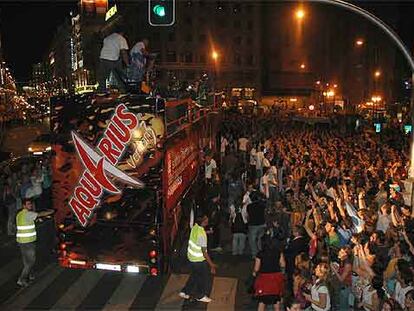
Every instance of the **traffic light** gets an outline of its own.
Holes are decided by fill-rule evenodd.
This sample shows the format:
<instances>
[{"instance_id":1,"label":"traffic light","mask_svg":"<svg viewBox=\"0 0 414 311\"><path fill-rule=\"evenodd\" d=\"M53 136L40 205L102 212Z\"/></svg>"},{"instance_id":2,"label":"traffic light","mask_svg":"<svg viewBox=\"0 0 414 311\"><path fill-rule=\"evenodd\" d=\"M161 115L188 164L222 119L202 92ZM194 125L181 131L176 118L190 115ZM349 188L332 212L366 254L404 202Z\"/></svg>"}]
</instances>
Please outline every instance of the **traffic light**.
<instances>
[{"instance_id":1,"label":"traffic light","mask_svg":"<svg viewBox=\"0 0 414 311\"><path fill-rule=\"evenodd\" d=\"M150 25L155 26L172 26L175 22L175 0L149 0L149 9L148 16Z\"/></svg>"}]
</instances>

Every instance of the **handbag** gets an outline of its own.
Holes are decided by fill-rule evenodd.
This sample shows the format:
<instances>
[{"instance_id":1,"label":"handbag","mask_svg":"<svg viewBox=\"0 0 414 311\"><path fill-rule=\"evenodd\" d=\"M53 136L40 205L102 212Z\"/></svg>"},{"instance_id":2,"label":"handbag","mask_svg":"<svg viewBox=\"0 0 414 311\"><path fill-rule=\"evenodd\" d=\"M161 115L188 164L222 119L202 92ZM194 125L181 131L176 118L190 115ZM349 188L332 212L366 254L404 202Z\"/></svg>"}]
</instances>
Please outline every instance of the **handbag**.
<instances>
[{"instance_id":1,"label":"handbag","mask_svg":"<svg viewBox=\"0 0 414 311\"><path fill-rule=\"evenodd\" d=\"M256 296L277 295L282 296L284 289L284 276L280 271L275 273L260 273L256 279L254 285L254 295Z\"/></svg>"}]
</instances>

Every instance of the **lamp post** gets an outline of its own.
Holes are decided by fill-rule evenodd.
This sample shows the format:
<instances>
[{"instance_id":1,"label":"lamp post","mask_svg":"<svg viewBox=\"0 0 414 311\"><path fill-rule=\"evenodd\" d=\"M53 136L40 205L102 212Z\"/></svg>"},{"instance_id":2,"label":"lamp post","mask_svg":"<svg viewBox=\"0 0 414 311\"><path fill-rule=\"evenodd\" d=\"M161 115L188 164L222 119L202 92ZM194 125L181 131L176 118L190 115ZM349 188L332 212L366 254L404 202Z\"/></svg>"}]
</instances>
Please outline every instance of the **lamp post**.
<instances>
[{"instance_id":1,"label":"lamp post","mask_svg":"<svg viewBox=\"0 0 414 311\"><path fill-rule=\"evenodd\" d=\"M213 49L211 53L211 57L213 61L213 65L214 69L213 68L214 86L215 92L218 87L217 78L217 69L218 63L220 56L217 50Z\"/></svg>"}]
</instances>

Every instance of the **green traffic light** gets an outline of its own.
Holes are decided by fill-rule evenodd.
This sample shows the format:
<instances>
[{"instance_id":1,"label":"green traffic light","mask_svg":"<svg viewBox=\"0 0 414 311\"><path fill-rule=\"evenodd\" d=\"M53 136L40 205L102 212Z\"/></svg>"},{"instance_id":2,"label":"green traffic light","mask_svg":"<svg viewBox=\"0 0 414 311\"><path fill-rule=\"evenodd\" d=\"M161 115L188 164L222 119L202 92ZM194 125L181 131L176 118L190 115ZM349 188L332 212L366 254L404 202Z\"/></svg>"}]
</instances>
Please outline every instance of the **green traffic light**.
<instances>
[{"instance_id":1,"label":"green traffic light","mask_svg":"<svg viewBox=\"0 0 414 311\"><path fill-rule=\"evenodd\" d=\"M164 17L166 14L165 7L161 5L155 5L153 9L153 11L156 15L160 17Z\"/></svg>"}]
</instances>

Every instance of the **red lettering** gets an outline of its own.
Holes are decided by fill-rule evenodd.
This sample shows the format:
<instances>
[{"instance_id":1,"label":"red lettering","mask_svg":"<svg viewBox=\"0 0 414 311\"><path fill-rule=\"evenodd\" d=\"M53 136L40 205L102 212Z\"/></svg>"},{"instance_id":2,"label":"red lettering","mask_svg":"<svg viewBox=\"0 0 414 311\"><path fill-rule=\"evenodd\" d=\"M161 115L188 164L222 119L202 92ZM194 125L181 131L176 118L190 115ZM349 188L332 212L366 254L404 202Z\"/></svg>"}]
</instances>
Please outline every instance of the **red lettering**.
<instances>
[{"instance_id":1,"label":"red lettering","mask_svg":"<svg viewBox=\"0 0 414 311\"><path fill-rule=\"evenodd\" d=\"M122 151L124 148L124 146L114 134L112 130L112 129L116 126L111 123L108 127L108 128L105 133L105 134L113 143L118 149Z\"/></svg>"},{"instance_id":2,"label":"red lettering","mask_svg":"<svg viewBox=\"0 0 414 311\"><path fill-rule=\"evenodd\" d=\"M80 183L85 189L86 187L87 191L91 193L95 198L99 198L102 195L103 191L102 187L88 171L85 171L85 172L82 179L81 178Z\"/></svg>"},{"instance_id":3,"label":"red lettering","mask_svg":"<svg viewBox=\"0 0 414 311\"><path fill-rule=\"evenodd\" d=\"M80 157L81 157L82 161L86 167L89 172L92 173L93 177L106 189L111 192L115 193L119 193L119 191L107 178L104 172L103 164L104 158L101 158L98 162L96 167L94 163L93 163L85 149L82 146L77 139L75 139L75 143Z\"/></svg>"},{"instance_id":4,"label":"red lettering","mask_svg":"<svg viewBox=\"0 0 414 311\"><path fill-rule=\"evenodd\" d=\"M113 148L113 146L112 142L108 139L107 138L103 138L100 142L98 146L99 149L113 165L117 163L117 160L121 153L120 151Z\"/></svg>"},{"instance_id":5,"label":"red lettering","mask_svg":"<svg viewBox=\"0 0 414 311\"><path fill-rule=\"evenodd\" d=\"M118 127L112 127L111 129L120 141L125 144L126 143L128 143L131 137L131 133L127 126L116 116L114 116L112 120L116 125ZM122 132L122 133L119 131L120 129Z\"/></svg>"},{"instance_id":6,"label":"red lettering","mask_svg":"<svg viewBox=\"0 0 414 311\"><path fill-rule=\"evenodd\" d=\"M127 111L127 109L125 105L119 105L116 109L116 116L120 118L118 119L125 120L131 121L127 125L130 130L135 129L138 124L138 119L136 115ZM125 110L128 112L123 112L123 110Z\"/></svg>"},{"instance_id":7,"label":"red lettering","mask_svg":"<svg viewBox=\"0 0 414 311\"><path fill-rule=\"evenodd\" d=\"M84 227L87 225L87 221L91 214L91 210L89 210L84 206L78 202L75 198L72 198L69 203L69 205L77 217L77 218L83 227Z\"/></svg>"},{"instance_id":8,"label":"red lettering","mask_svg":"<svg viewBox=\"0 0 414 311\"><path fill-rule=\"evenodd\" d=\"M74 196L80 204L84 205L87 208L91 210L93 210L95 206L98 202L92 195L91 193L87 191L88 190L82 187L77 187L75 190L75 194Z\"/></svg>"}]
</instances>

